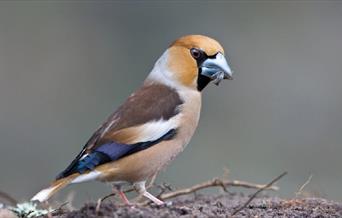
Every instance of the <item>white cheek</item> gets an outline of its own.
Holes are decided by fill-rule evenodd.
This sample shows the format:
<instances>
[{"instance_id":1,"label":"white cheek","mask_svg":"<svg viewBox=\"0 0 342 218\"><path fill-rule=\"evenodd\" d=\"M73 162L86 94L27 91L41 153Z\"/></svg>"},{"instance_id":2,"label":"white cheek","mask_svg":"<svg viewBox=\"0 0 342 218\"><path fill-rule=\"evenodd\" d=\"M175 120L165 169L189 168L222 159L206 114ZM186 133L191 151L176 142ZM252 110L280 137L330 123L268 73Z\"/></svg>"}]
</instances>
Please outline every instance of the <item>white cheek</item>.
<instances>
[{"instance_id":1,"label":"white cheek","mask_svg":"<svg viewBox=\"0 0 342 218\"><path fill-rule=\"evenodd\" d=\"M168 62L167 64L168 56L168 50L166 50L162 55L156 62L153 68L148 77L148 79L153 80L160 82L161 82L164 84L170 84L174 79L172 74L168 68Z\"/></svg>"},{"instance_id":2,"label":"white cheek","mask_svg":"<svg viewBox=\"0 0 342 218\"><path fill-rule=\"evenodd\" d=\"M167 49L157 61L154 66L147 78L146 81L152 82L156 82L164 84L177 90L187 90L190 88L189 87L182 85L178 80L175 75L177 75L175 73L171 72L168 66L168 58L169 56L168 51ZM194 81L194 85L196 83L195 79Z\"/></svg>"}]
</instances>

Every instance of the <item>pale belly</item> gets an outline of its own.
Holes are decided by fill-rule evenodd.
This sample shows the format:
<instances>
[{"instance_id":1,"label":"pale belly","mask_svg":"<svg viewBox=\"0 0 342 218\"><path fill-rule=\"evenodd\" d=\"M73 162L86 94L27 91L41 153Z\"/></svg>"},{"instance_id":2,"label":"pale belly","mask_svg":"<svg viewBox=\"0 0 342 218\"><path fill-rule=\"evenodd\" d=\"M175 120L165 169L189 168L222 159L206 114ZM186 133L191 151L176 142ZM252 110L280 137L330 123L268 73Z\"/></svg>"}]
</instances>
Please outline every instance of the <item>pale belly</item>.
<instances>
[{"instance_id":1,"label":"pale belly","mask_svg":"<svg viewBox=\"0 0 342 218\"><path fill-rule=\"evenodd\" d=\"M144 181L159 171L175 158L183 149L185 145L178 140L172 140L168 141L165 141L155 145L147 149L128 156L121 159L117 161L99 166L96 170L101 172L102 174L99 178L99 180L108 182L117 181L126 181L132 183L142 181Z\"/></svg>"}]
</instances>

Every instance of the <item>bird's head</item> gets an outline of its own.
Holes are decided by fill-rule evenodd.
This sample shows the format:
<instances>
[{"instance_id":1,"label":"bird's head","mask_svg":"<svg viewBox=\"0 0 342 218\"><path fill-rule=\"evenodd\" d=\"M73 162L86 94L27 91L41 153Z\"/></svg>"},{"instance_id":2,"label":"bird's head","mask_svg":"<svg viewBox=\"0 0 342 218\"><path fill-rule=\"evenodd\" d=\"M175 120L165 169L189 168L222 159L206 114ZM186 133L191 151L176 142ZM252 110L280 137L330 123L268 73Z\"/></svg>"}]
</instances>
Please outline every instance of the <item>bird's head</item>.
<instances>
[{"instance_id":1,"label":"bird's head","mask_svg":"<svg viewBox=\"0 0 342 218\"><path fill-rule=\"evenodd\" d=\"M153 71L152 72L153 76L157 76L159 80L165 81L169 80L183 86L201 91L205 87L212 81L217 85L224 79L232 79L232 72L224 56L224 50L220 44L215 40L209 37L201 35L188 35L180 38L173 42L157 62Z\"/></svg>"}]
</instances>

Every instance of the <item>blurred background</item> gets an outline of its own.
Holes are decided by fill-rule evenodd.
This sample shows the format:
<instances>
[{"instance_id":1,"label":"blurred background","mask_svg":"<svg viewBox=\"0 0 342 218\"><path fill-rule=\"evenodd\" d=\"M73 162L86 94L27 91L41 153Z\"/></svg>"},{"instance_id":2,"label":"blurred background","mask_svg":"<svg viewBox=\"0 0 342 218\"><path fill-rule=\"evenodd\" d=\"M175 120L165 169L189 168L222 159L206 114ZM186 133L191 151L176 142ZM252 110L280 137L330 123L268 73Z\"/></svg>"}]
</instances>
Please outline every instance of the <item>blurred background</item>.
<instances>
[{"instance_id":1,"label":"blurred background","mask_svg":"<svg viewBox=\"0 0 342 218\"><path fill-rule=\"evenodd\" d=\"M282 190L276 194L282 197L293 197L300 187L312 173L313 177L306 190L316 195L336 200L342 200L342 40L342 3L338 1L229 1L174 2L78 1L72 2L44 1L2 1L0 5L0 153L0 189L22 200L27 199L50 182L56 175L68 165L91 135L107 116L124 101L126 97L140 85L153 66L156 60L173 40L185 34L204 34L216 38L225 48L231 67L235 71L234 80L224 82L218 87L211 85L203 91L203 106L200 124L194 137L184 152L158 178L159 182L166 181L176 187L184 187L222 175L224 167L230 170L229 178L265 183L285 171L290 173L278 183ZM70 186L57 197L62 200L70 191L75 190L77 203L97 199L110 191L109 187L96 182Z\"/></svg>"}]
</instances>

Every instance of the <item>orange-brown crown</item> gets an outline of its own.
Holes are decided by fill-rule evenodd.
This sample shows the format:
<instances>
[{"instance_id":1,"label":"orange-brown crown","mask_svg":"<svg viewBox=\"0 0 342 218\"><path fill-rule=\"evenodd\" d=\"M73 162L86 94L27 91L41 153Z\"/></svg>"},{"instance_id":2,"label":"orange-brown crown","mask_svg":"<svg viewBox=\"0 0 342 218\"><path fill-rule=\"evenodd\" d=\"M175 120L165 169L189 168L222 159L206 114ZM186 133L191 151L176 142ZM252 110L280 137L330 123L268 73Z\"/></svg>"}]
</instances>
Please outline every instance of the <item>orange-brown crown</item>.
<instances>
[{"instance_id":1,"label":"orange-brown crown","mask_svg":"<svg viewBox=\"0 0 342 218\"><path fill-rule=\"evenodd\" d=\"M206 36L202 35L188 35L180 38L173 42L170 46L171 47L177 46L187 48L187 49L196 48L202 49L206 54L210 56L215 54L218 52L222 52L220 53L224 54L224 50L223 48L216 40Z\"/></svg>"}]
</instances>

